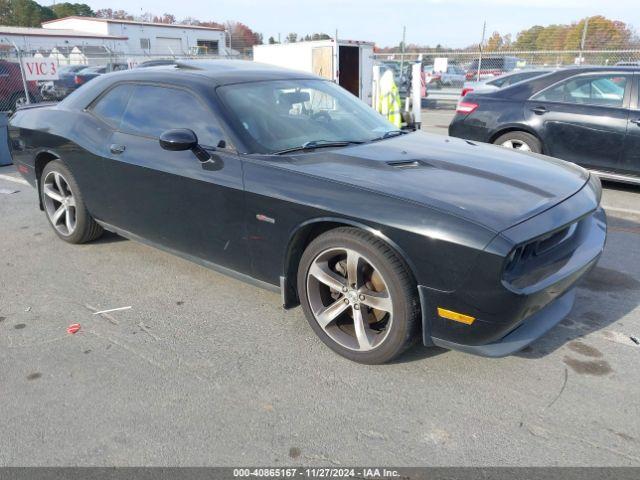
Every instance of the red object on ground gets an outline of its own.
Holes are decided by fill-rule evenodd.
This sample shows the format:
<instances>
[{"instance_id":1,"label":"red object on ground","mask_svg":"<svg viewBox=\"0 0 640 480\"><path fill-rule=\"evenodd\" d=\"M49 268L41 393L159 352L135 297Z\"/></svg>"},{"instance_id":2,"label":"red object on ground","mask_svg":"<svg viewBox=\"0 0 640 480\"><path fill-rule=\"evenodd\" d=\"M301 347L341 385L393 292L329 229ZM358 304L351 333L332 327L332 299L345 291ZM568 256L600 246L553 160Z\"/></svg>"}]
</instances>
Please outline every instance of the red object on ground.
<instances>
[{"instance_id":1,"label":"red object on ground","mask_svg":"<svg viewBox=\"0 0 640 480\"><path fill-rule=\"evenodd\" d=\"M73 334L77 333L80 329L81 328L80 324L76 324L78 323L70 325L67 329L67 333L72 334Z\"/></svg>"}]
</instances>

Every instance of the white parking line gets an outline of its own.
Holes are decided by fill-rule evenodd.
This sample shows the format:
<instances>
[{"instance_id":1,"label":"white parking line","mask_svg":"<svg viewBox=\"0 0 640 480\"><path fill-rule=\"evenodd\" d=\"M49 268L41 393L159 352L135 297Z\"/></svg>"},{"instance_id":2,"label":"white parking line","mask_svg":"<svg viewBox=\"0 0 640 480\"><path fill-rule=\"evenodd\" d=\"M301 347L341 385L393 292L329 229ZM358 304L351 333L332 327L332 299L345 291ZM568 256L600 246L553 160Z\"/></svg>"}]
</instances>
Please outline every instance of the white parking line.
<instances>
[{"instance_id":1,"label":"white parking line","mask_svg":"<svg viewBox=\"0 0 640 480\"><path fill-rule=\"evenodd\" d=\"M23 185L27 185L28 187L29 183L26 180L8 175L0 174L0 180L4 180L16 183Z\"/></svg>"},{"instance_id":2,"label":"white parking line","mask_svg":"<svg viewBox=\"0 0 640 480\"><path fill-rule=\"evenodd\" d=\"M629 209L625 208L612 207L605 205L603 205L605 211L608 211L622 213L637 215L640 215L640 210Z\"/></svg>"}]
</instances>

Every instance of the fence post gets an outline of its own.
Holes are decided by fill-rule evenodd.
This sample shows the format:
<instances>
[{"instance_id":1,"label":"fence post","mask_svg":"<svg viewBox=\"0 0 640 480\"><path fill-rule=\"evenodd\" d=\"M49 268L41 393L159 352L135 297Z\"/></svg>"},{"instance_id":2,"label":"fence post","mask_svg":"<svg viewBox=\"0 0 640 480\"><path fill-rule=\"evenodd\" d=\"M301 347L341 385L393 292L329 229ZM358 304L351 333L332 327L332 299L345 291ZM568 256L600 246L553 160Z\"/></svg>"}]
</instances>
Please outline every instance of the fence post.
<instances>
[{"instance_id":1,"label":"fence post","mask_svg":"<svg viewBox=\"0 0 640 480\"><path fill-rule=\"evenodd\" d=\"M27 105L31 103L26 79L26 75L24 69L22 61L22 57L21 50L17 46L16 42L12 42L17 54L18 61L20 68L23 87L25 94L25 101Z\"/></svg>"},{"instance_id":2,"label":"fence post","mask_svg":"<svg viewBox=\"0 0 640 480\"><path fill-rule=\"evenodd\" d=\"M584 62L583 52L584 52L586 38L589 21L589 17L588 16L585 20L585 24L583 29L581 41L581 47L580 52L579 63L581 66Z\"/></svg>"},{"instance_id":3,"label":"fence post","mask_svg":"<svg viewBox=\"0 0 640 480\"><path fill-rule=\"evenodd\" d=\"M484 21L483 25L482 36L481 41L479 45L479 57L477 75L477 81L480 82L480 78L481 74L480 73L482 61L483 43L484 45L486 30L486 21Z\"/></svg>"}]
</instances>

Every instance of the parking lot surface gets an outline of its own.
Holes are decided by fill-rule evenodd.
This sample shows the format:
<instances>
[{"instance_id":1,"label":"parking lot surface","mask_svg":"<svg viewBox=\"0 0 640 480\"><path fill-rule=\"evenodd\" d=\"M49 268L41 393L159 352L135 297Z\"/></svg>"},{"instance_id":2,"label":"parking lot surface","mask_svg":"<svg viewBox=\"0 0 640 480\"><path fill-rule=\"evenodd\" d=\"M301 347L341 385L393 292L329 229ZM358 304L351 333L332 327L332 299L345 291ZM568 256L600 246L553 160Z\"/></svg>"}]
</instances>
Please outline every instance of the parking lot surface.
<instances>
[{"instance_id":1,"label":"parking lot surface","mask_svg":"<svg viewBox=\"0 0 640 480\"><path fill-rule=\"evenodd\" d=\"M157 250L110 234L91 244L72 246L57 239L37 205L36 191L21 182L12 166L0 168L0 429L0 465L328 465L640 465L640 347L632 338L640 338L640 188L607 185L603 201L608 210L610 231L606 250L597 268L581 283L575 307L566 320L520 354L501 359L486 359L440 349L414 348L392 365L362 366L335 355L315 337L299 309L282 311L278 294L264 291ZM426 112L424 129L443 134L451 112ZM76 322L82 327L74 336L65 330ZM123 307L131 308L104 314L94 312Z\"/></svg>"}]
</instances>

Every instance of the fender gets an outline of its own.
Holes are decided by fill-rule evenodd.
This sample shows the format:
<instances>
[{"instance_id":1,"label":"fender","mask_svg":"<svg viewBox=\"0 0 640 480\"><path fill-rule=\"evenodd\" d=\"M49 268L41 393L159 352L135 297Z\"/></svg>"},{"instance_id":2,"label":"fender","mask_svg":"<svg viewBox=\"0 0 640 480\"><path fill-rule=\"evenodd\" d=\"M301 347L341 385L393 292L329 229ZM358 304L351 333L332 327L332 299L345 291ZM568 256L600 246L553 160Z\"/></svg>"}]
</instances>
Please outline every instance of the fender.
<instances>
[{"instance_id":1,"label":"fender","mask_svg":"<svg viewBox=\"0 0 640 480\"><path fill-rule=\"evenodd\" d=\"M416 278L416 271L415 266L404 250L388 237L378 230L364 223L342 217L317 217L305 221L297 225L290 233L283 255L282 274L280 278L280 286L282 294L283 308L288 309L299 305L299 301L295 282L290 280L290 275L292 256L294 252L294 243L297 236L303 229L316 224L334 224L358 228L366 231L388 244L403 260L408 266L414 278Z\"/></svg>"},{"instance_id":2,"label":"fender","mask_svg":"<svg viewBox=\"0 0 640 480\"><path fill-rule=\"evenodd\" d=\"M499 129L492 130L490 134L488 139L488 143L492 143L501 135L510 131L522 131L532 135L538 139L541 143L544 151L544 147L543 142L538 133L526 124L518 123L509 123L511 124L500 125Z\"/></svg>"}]
</instances>

